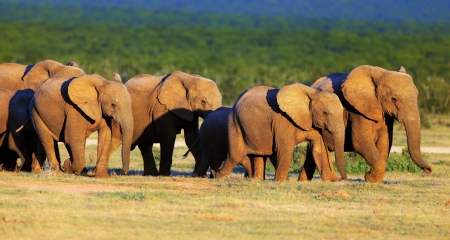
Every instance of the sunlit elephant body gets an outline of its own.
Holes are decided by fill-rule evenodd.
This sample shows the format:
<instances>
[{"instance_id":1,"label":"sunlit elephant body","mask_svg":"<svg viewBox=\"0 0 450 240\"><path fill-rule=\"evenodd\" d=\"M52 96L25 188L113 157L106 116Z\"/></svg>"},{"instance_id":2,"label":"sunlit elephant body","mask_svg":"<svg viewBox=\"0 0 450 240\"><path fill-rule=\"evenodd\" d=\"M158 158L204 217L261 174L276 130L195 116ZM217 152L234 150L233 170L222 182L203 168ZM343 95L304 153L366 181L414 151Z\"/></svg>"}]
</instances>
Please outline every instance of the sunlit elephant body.
<instances>
[{"instance_id":1,"label":"sunlit elephant body","mask_svg":"<svg viewBox=\"0 0 450 240\"><path fill-rule=\"evenodd\" d=\"M217 175L221 177L229 174L234 166L239 163L245 167L248 156L270 156L275 155L277 160L277 167L274 180L279 181L286 180L295 146L304 141L308 141L311 145L315 160L324 181L339 180L333 168L330 156L325 146L321 135L317 129L326 129L333 133L335 145L337 149L336 160L342 178L346 178L343 159L344 145L344 133L343 108L337 96L324 91L320 91L301 84L296 83L279 89L261 86L252 88L242 94L233 107L228 121L229 127L229 147L228 156L224 164L220 169ZM247 171L252 171L246 167Z\"/></svg>"},{"instance_id":2,"label":"sunlit elephant body","mask_svg":"<svg viewBox=\"0 0 450 240\"><path fill-rule=\"evenodd\" d=\"M34 95L34 91L30 89L20 90L0 89L0 101L2 104L0 114L0 138L1 146L5 149L5 153L0 156L1 162L3 161L4 169L10 171L27 171L40 172L42 163L45 159L45 153L38 139L38 137L30 120L29 110L29 105ZM21 158L21 164L17 166L17 158ZM15 154L6 152L14 150Z\"/></svg>"},{"instance_id":3,"label":"sunlit elephant body","mask_svg":"<svg viewBox=\"0 0 450 240\"><path fill-rule=\"evenodd\" d=\"M46 60L33 64L29 65L25 65L14 63L6 63L0 64L0 87L3 88L15 90L27 89L31 89L35 91L44 81L50 77L58 74L62 74L68 76L72 76L77 77L81 76L85 74L83 70L74 62L69 62L68 64L64 65L58 62L51 60Z\"/></svg>"},{"instance_id":4,"label":"sunlit elephant body","mask_svg":"<svg viewBox=\"0 0 450 240\"><path fill-rule=\"evenodd\" d=\"M93 132L98 130L98 140L97 161L95 172L95 177L108 177L108 163L112 139L121 137L113 133L122 132L122 139L123 146L122 151L123 173L127 173L129 169L130 150L133 127L133 118L131 112L131 98L124 85L115 81L109 81L98 75L86 75L76 78L71 78L58 74L42 84L36 92L34 99L29 106L33 123L45 149L50 166L52 170L59 171L60 167L54 152L54 141L64 142L71 158L64 162L64 172L79 174L84 170L86 164L85 159L85 148L86 138ZM121 128L118 132L113 128Z\"/></svg>"},{"instance_id":5,"label":"sunlit elephant body","mask_svg":"<svg viewBox=\"0 0 450 240\"><path fill-rule=\"evenodd\" d=\"M127 88L132 98L132 109L134 121L133 146L138 146L141 152L144 162L144 175L163 175L167 176L171 174L172 156L176 136L183 128L186 145L191 147L198 137L199 128L198 117L204 117L209 113L221 106L221 95L215 83L211 80L198 76L177 71L170 74L162 76L155 76L144 74L136 76L126 82ZM152 152L153 143L160 143L161 153L160 168L158 173ZM202 153L201 145L196 145L192 150L195 159L201 159Z\"/></svg>"},{"instance_id":6,"label":"sunlit elephant body","mask_svg":"<svg viewBox=\"0 0 450 240\"><path fill-rule=\"evenodd\" d=\"M345 116L347 124L345 150L357 152L363 156L372 169L365 176L365 181L370 182L382 183L387 161L392 143L394 118L405 126L409 150L413 162L427 173L431 173L431 167L422 159L420 148L420 137L421 133L420 119L417 101L418 93L411 76L407 74L403 67L396 71L389 71L378 67L363 65L354 69L349 73L334 73L317 80L312 87L337 94L345 109ZM315 168L314 163L308 155L301 175L303 180L311 178ZM324 136L325 142L331 145L326 139L330 137Z\"/></svg>"},{"instance_id":7,"label":"sunlit elephant body","mask_svg":"<svg viewBox=\"0 0 450 240\"><path fill-rule=\"evenodd\" d=\"M231 112L231 107L220 107L206 117L203 122L200 128L199 139L195 144L201 144L203 151L203 157L200 161L196 161L193 176L205 176L208 168L211 168L211 177L213 177L227 157L228 149L228 119ZM243 161L252 165L247 168L253 168L253 173L246 172L245 176L263 179L265 175L264 171L265 169L265 160L261 157L260 159ZM263 164L263 166L254 166L255 162L257 164Z\"/></svg>"}]
</instances>

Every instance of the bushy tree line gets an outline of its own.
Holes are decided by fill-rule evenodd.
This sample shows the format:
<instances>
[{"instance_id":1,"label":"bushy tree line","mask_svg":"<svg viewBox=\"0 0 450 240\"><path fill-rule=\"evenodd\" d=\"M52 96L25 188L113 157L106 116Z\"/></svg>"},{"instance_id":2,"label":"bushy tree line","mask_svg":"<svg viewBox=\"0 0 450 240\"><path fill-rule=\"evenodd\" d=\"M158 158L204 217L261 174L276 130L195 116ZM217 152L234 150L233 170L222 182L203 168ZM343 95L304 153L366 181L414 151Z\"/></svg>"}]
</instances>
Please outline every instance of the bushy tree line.
<instances>
[{"instance_id":1,"label":"bushy tree line","mask_svg":"<svg viewBox=\"0 0 450 240\"><path fill-rule=\"evenodd\" d=\"M165 26L141 26L74 24L23 22L0 22L0 62L14 62L28 64L47 59L53 59L64 63L75 59L87 73L98 73L106 77L110 77L113 71L119 72L123 79L128 79L135 75L143 73L161 75L177 70L198 74L216 81L223 95L224 104L231 105L243 90L256 85L265 85L278 87L295 82L310 84L316 79L333 72L347 72L359 65L366 64L378 66L395 71L401 64L413 77L420 93L419 102L422 111L449 113L450 77L450 36L438 33L430 34L377 33L371 32L360 33L337 31L311 30L295 30L222 28L218 29L197 27L184 28Z\"/></svg>"}]
</instances>

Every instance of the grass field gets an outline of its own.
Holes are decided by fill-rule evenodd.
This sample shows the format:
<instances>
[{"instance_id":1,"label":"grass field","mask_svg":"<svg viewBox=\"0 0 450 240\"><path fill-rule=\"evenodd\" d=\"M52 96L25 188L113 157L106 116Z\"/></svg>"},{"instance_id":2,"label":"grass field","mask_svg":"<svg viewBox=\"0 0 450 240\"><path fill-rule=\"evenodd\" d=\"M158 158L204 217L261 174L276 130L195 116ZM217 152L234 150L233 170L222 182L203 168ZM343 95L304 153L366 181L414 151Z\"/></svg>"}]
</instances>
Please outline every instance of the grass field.
<instances>
[{"instance_id":1,"label":"grass field","mask_svg":"<svg viewBox=\"0 0 450 240\"><path fill-rule=\"evenodd\" d=\"M0 235L2 239L228 239L368 239L447 239L450 235L450 155L425 153L424 158L433 165L433 174L386 172L384 185L366 184L362 174L348 176L350 181L333 183L323 182L317 177L310 182L296 182L297 174L292 174L289 182L277 183L272 181L273 175L268 173L268 180L260 181L243 178L243 168L236 168L230 178L215 180L190 178L194 163L192 155L183 160L181 155L186 151L186 147L177 147L174 152L173 177L142 177L143 166L140 154L137 149L132 152L130 176L122 176L115 174L121 169L120 150L115 151L110 161L110 179L95 179L90 172L87 176L77 176L46 171L42 174L14 173L0 172ZM431 128L423 130L423 140L430 143L448 141L450 127L445 124L433 124ZM88 155L96 150L94 146L87 146L88 166L91 170L95 163L90 161ZM396 127L395 145L401 136L401 127ZM440 134L444 134L445 138L441 140ZM63 160L67 156L63 150Z\"/></svg>"}]
</instances>

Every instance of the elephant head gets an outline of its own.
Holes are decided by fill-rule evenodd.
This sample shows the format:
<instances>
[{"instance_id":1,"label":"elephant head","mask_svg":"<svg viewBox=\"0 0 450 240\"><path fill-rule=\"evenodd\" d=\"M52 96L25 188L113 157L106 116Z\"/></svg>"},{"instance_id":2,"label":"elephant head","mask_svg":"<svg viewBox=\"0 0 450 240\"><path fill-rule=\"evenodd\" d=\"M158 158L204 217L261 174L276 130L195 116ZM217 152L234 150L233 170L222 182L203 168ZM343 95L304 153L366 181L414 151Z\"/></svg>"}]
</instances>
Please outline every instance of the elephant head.
<instances>
[{"instance_id":1,"label":"elephant head","mask_svg":"<svg viewBox=\"0 0 450 240\"><path fill-rule=\"evenodd\" d=\"M98 117L103 115L112 118L114 122L118 124L122 133L122 151L123 173L127 174L129 170L130 152L133 129L133 121L131 109L131 97L124 84L114 81L109 81L98 75L94 74L95 75L85 75L81 77L75 78L69 83L67 92L71 102L79 108L86 116L92 120L96 120Z\"/></svg>"},{"instance_id":2,"label":"elephant head","mask_svg":"<svg viewBox=\"0 0 450 240\"><path fill-rule=\"evenodd\" d=\"M24 82L25 88L29 88L35 90L39 87L41 83L50 77L59 74L64 75L70 77L79 77L85 74L83 70L77 66L79 65L73 61L69 62L66 66L60 63L52 60L45 60L29 66L32 67L25 72L22 78L23 82Z\"/></svg>"},{"instance_id":3,"label":"elephant head","mask_svg":"<svg viewBox=\"0 0 450 240\"><path fill-rule=\"evenodd\" d=\"M339 99L335 94L325 91L318 90L298 83L295 83L281 88L277 95L277 101L280 109L288 115L297 126L304 130L309 130L313 127L329 131L333 135L333 139L335 150L335 154L336 164L343 180L347 178L345 170L344 157L345 123L344 125L343 113L344 109Z\"/></svg>"},{"instance_id":4,"label":"elephant head","mask_svg":"<svg viewBox=\"0 0 450 240\"><path fill-rule=\"evenodd\" d=\"M166 106L169 111L181 118L187 121L193 121L195 115L205 118L210 113L221 106L222 97L218 88L214 81L202 77L197 75L193 75L177 71L176 71L171 74L167 75L163 81L161 87L158 91L158 99L160 103Z\"/></svg>"},{"instance_id":5,"label":"elephant head","mask_svg":"<svg viewBox=\"0 0 450 240\"><path fill-rule=\"evenodd\" d=\"M428 173L432 171L431 166L424 162L422 157L420 148L421 130L420 118L417 101L418 97L418 91L414 84L411 76L406 73L405 69L401 67L396 71L389 71L379 67L364 65L352 70L342 84L342 92L345 99L359 112L367 118L377 122L384 121L384 113L393 117L405 126L409 152L414 163Z\"/></svg>"}]
</instances>

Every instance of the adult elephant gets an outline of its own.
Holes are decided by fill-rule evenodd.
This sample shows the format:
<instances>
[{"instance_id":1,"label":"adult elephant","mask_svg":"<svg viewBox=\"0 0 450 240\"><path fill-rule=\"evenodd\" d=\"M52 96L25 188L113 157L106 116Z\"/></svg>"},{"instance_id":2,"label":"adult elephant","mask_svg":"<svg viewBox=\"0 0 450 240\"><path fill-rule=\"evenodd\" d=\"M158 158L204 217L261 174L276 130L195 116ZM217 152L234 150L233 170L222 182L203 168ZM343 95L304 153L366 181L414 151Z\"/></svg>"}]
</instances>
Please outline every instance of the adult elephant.
<instances>
[{"instance_id":1,"label":"adult elephant","mask_svg":"<svg viewBox=\"0 0 450 240\"><path fill-rule=\"evenodd\" d=\"M6 63L0 64L0 87L3 88L15 90L27 89L31 89L35 91L42 83L44 81L50 77L58 74L62 74L68 76L78 77L85 74L83 70L76 63L72 61L65 65L55 61L51 60L46 60L33 64L29 65L25 65L14 63Z\"/></svg>"},{"instance_id":2,"label":"adult elephant","mask_svg":"<svg viewBox=\"0 0 450 240\"><path fill-rule=\"evenodd\" d=\"M317 129L324 129L332 133L336 150L336 162L342 178L346 179L343 154L344 150L344 143L345 127L343 117L343 108L337 96L331 93L315 89L298 83L294 83L279 89L262 86L249 89L241 95L233 107L228 121L229 127L229 149L227 159L217 174L219 178L228 175L238 162L245 166L246 156L269 156L276 155L277 161L277 167L274 180L279 181L286 181L295 145L307 140L311 145L314 158L324 181L334 181L338 179L333 167L329 153L325 146L321 135ZM246 170L250 172L251 168Z\"/></svg>"},{"instance_id":3,"label":"adult elephant","mask_svg":"<svg viewBox=\"0 0 450 240\"><path fill-rule=\"evenodd\" d=\"M204 177L209 167L211 170L211 177L213 177L222 165L222 162L226 160L228 151L228 119L231 112L231 107L220 107L206 117L201 126L199 132L199 139L193 144L201 144L203 151L203 157L200 161L196 160L194 171L192 175L194 177ZM246 172L246 176L260 179L264 179L265 175L265 158L256 156L252 156L244 161L247 165L246 168L252 169L252 172ZM276 169L276 161L272 161L275 167ZM190 151L189 149L184 156L186 156Z\"/></svg>"},{"instance_id":4,"label":"adult elephant","mask_svg":"<svg viewBox=\"0 0 450 240\"><path fill-rule=\"evenodd\" d=\"M431 173L433 168L422 159L420 147L421 126L417 101L418 91L413 82L411 76L406 73L405 69L401 67L396 71L391 71L378 67L365 65L354 68L350 73L334 73L317 80L312 86L317 89L336 93L345 109L345 117L347 121L345 151L354 151L362 155L372 169L364 175L367 182L382 183L393 137L394 118L405 126L409 151L413 162L427 173ZM307 153L305 165L301 172L302 180L311 179L316 166Z\"/></svg>"},{"instance_id":5,"label":"adult elephant","mask_svg":"<svg viewBox=\"0 0 450 240\"><path fill-rule=\"evenodd\" d=\"M184 130L185 141L187 145L191 147L198 137L199 127L198 117L205 118L206 115L221 106L221 101L222 97L214 81L195 75L185 73L177 71L170 74L162 76L154 76L146 74L138 75L128 80L125 84L132 98L132 108L134 123L133 139L132 141L133 147L138 146L141 152L144 163L144 175L158 175L170 176L171 171L173 149L177 134ZM156 166L152 152L153 143L160 143L161 155L159 173ZM196 145L192 150L194 157L198 160L202 158L202 150L200 145Z\"/></svg>"},{"instance_id":6,"label":"adult elephant","mask_svg":"<svg viewBox=\"0 0 450 240\"><path fill-rule=\"evenodd\" d=\"M121 82L109 81L97 74L71 78L63 75L57 75L52 77L38 88L30 105L30 110L33 123L44 147L51 169L55 171L60 171L60 166L55 156L54 141L64 142L71 158L64 162L64 172L79 174L85 169L85 148L86 138L94 131L98 131L98 139L97 162L95 170L95 177L107 177L108 162L112 143L115 139L121 137L117 133L122 132L122 151L123 173L127 174L129 170L130 150L133 128L133 117L131 111L131 98L125 87ZM121 127L119 131L115 128Z\"/></svg>"}]
</instances>

